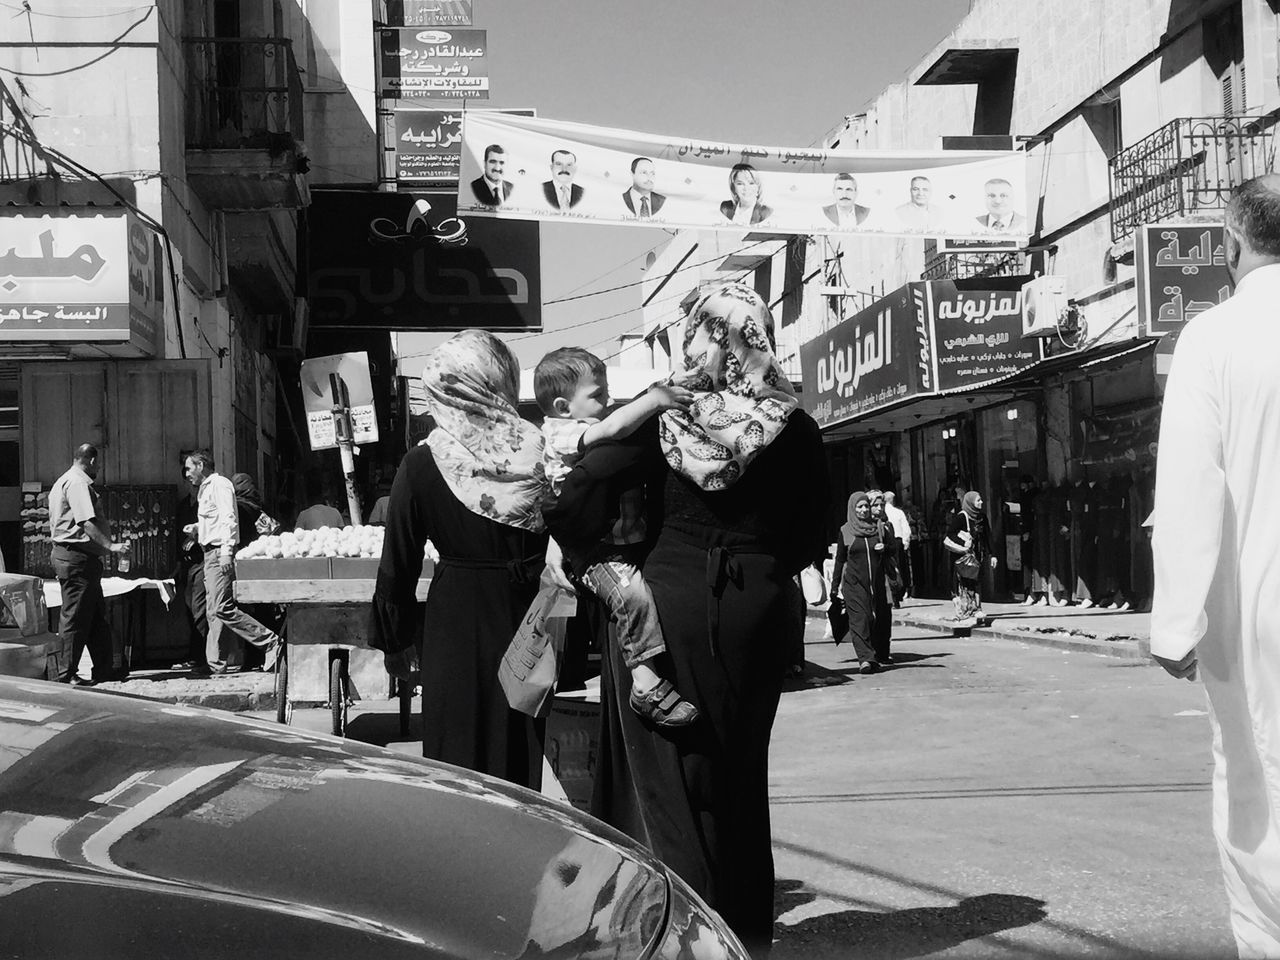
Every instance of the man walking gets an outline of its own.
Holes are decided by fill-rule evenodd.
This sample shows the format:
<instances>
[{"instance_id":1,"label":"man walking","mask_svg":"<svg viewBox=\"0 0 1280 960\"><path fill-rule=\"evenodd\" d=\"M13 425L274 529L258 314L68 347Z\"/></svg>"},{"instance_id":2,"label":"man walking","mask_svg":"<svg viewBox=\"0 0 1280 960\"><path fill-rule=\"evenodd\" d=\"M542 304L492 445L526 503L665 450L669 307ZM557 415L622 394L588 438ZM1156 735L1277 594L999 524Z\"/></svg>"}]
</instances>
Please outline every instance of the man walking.
<instances>
[{"instance_id":1,"label":"man walking","mask_svg":"<svg viewBox=\"0 0 1280 960\"><path fill-rule=\"evenodd\" d=\"M233 595L234 571L234 552L240 536L234 489L232 481L216 472L211 452L197 449L188 455L185 462L187 480L197 491L198 523L186 527L184 532L194 532L204 555L204 574L208 628L206 658L212 674L221 675L239 672L243 664L243 639L265 649L263 670L272 670L279 652L282 638L237 607Z\"/></svg>"},{"instance_id":2,"label":"man walking","mask_svg":"<svg viewBox=\"0 0 1280 960\"><path fill-rule=\"evenodd\" d=\"M205 589L203 551L193 534L183 532L188 528L198 523L197 490L188 486L187 494L176 505L176 519L180 533L178 541L178 561L175 576L176 585L186 607L188 628L188 658L183 662L175 663L173 669L187 671L197 676L204 676L210 673L206 660L208 624ZM186 459L190 451L183 450L179 458L179 464L185 480Z\"/></svg>"},{"instance_id":3,"label":"man walking","mask_svg":"<svg viewBox=\"0 0 1280 960\"><path fill-rule=\"evenodd\" d=\"M76 448L71 467L55 481L48 497L53 568L61 588L59 631L64 640L70 640L71 660L59 681L88 685L110 679L112 675L112 651L101 584L102 568L101 557L111 553L126 555L131 547L129 543L112 541L107 522L98 515L98 495L93 486L98 473L98 451L94 445L85 443ZM86 646L92 661L91 680L81 680L75 673Z\"/></svg>"},{"instance_id":4,"label":"man walking","mask_svg":"<svg viewBox=\"0 0 1280 960\"><path fill-rule=\"evenodd\" d=\"M1155 595L1151 623L1151 648L1154 658L1173 676L1205 679L1213 737L1213 827L1219 845L1234 934L1241 957L1280 957L1280 604L1280 503L1275 494L1280 488L1280 379L1275 368L1280 342L1280 176L1271 173L1236 187L1227 209L1224 249L1235 292L1230 300L1188 321L1177 344L1164 400L1157 467L1154 526Z\"/></svg>"}]
</instances>

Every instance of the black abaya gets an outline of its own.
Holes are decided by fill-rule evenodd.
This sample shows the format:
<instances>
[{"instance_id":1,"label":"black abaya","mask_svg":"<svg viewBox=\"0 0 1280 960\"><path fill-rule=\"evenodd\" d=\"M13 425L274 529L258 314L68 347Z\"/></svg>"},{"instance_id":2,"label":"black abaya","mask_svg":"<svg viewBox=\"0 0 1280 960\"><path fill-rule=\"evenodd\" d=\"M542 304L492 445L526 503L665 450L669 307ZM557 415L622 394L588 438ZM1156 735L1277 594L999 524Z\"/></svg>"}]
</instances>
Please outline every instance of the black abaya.
<instances>
[{"instance_id":1,"label":"black abaya","mask_svg":"<svg viewBox=\"0 0 1280 960\"><path fill-rule=\"evenodd\" d=\"M439 471L427 445L412 448L399 466L390 497L382 558L379 569L371 623L371 646L394 652L421 641L424 756L502 778L538 790L541 786L544 722L511 710L497 679L498 664L535 595L545 556L547 535L529 533L471 512L456 499ZM425 621L420 627L414 593L422 569L424 543L429 537L440 554L425 607Z\"/></svg>"},{"instance_id":2,"label":"black abaya","mask_svg":"<svg viewBox=\"0 0 1280 960\"><path fill-rule=\"evenodd\" d=\"M665 467L649 434L649 458L657 467L648 489L656 541L643 570L658 609L668 650L666 669L676 688L702 711L700 720L685 731L664 732L647 725L627 706L630 678L616 644L604 643L601 746L592 807L595 814L646 845L714 907L758 958L767 954L772 936L774 890L768 795L768 747L788 656L784 642L791 612L788 582L822 546L828 493L818 428L809 416L795 412L780 435L727 491L705 492ZM567 479L558 505L568 511L574 485ZM584 458L588 474L593 469L590 449Z\"/></svg>"},{"instance_id":3,"label":"black abaya","mask_svg":"<svg viewBox=\"0 0 1280 960\"><path fill-rule=\"evenodd\" d=\"M891 657L892 610L889 600L888 574L895 561L898 540L880 523L880 531L876 537L854 536L852 544L846 546L842 538L838 546L833 571L833 581L838 583L849 619L849 637L860 662L890 663Z\"/></svg>"}]
</instances>

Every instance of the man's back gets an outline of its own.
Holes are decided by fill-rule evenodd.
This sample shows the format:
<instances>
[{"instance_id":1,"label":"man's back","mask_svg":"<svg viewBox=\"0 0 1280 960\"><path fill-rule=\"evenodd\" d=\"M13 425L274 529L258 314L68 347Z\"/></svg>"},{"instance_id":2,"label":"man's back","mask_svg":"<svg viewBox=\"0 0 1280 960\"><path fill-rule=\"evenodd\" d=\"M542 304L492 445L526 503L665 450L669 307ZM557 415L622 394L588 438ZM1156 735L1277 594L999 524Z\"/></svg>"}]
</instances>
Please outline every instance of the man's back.
<instances>
[{"instance_id":1,"label":"man's back","mask_svg":"<svg viewBox=\"0 0 1280 960\"><path fill-rule=\"evenodd\" d=\"M1259 641L1280 643L1280 563L1276 563L1280 533L1280 407L1280 264L1257 269L1245 277L1231 300L1191 320L1180 337L1164 400L1157 479L1155 532L1156 594L1152 623L1152 653L1180 659L1204 637L1212 643L1238 643L1241 624L1253 625Z\"/></svg>"}]
</instances>

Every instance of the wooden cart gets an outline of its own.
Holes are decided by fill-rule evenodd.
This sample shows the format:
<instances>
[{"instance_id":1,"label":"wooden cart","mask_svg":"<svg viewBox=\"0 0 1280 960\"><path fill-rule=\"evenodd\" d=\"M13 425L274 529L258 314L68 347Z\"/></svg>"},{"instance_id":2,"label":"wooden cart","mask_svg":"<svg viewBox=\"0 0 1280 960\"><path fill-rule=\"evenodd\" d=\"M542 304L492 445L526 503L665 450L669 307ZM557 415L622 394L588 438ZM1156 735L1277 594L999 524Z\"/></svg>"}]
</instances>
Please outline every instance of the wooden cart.
<instances>
[{"instance_id":1,"label":"wooden cart","mask_svg":"<svg viewBox=\"0 0 1280 960\"><path fill-rule=\"evenodd\" d=\"M350 704L360 698L399 697L401 732L407 734L412 708L413 687L390 678L385 669L382 652L368 647L367 622L374 589L373 579L237 579L234 592L237 602L279 604L287 608L283 634L286 641L277 666L275 689L278 722L289 723L294 703L327 704L332 712L332 733L344 736ZM416 596L425 601L431 579L420 579Z\"/></svg>"}]
</instances>

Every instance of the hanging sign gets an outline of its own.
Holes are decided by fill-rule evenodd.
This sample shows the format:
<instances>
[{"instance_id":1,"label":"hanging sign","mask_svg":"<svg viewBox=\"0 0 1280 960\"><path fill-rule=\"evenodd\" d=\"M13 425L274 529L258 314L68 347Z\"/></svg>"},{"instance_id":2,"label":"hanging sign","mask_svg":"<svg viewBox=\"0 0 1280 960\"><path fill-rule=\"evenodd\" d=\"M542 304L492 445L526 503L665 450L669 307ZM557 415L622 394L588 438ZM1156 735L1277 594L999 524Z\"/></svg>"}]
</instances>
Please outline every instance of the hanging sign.
<instances>
[{"instance_id":1,"label":"hanging sign","mask_svg":"<svg viewBox=\"0 0 1280 960\"><path fill-rule=\"evenodd\" d=\"M671 138L530 117L468 112L464 118L458 211L493 217L701 229L736 229L795 234L838 234L1026 240L1026 156L1017 151L920 151L899 153L746 146Z\"/></svg>"},{"instance_id":2,"label":"hanging sign","mask_svg":"<svg viewBox=\"0 0 1280 960\"><path fill-rule=\"evenodd\" d=\"M463 111L457 108L443 109L397 105L394 115L396 180L401 184L454 190L457 186L460 167ZM504 112L527 116L535 116L533 109L512 109Z\"/></svg>"},{"instance_id":3,"label":"hanging sign","mask_svg":"<svg viewBox=\"0 0 1280 960\"><path fill-rule=\"evenodd\" d=\"M1205 224L1149 224L1139 227L1135 242L1135 254L1140 332L1147 336L1158 336L1178 330L1186 321L1228 299L1231 293L1231 281L1225 265L1224 226Z\"/></svg>"},{"instance_id":4,"label":"hanging sign","mask_svg":"<svg viewBox=\"0 0 1280 960\"><path fill-rule=\"evenodd\" d=\"M1000 291L956 290L952 284L942 282L918 285L925 295L922 308L930 319L937 390L943 392L989 384L1019 373L1043 358L1043 337L1022 337L1022 294L1020 290Z\"/></svg>"},{"instance_id":5,"label":"hanging sign","mask_svg":"<svg viewBox=\"0 0 1280 960\"><path fill-rule=\"evenodd\" d=\"M490 89L486 57L487 43L485 30L401 27L380 29L379 34L379 96L386 98L445 99L488 99Z\"/></svg>"},{"instance_id":6,"label":"hanging sign","mask_svg":"<svg viewBox=\"0 0 1280 960\"><path fill-rule=\"evenodd\" d=\"M389 25L416 26L470 26L473 21L473 7L472 0L384 0L385 18L383 22Z\"/></svg>"}]
</instances>

